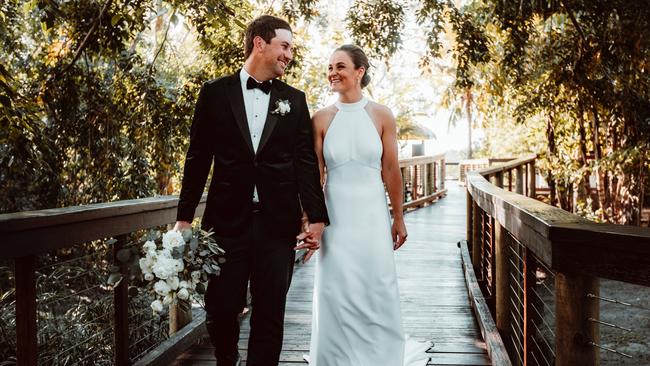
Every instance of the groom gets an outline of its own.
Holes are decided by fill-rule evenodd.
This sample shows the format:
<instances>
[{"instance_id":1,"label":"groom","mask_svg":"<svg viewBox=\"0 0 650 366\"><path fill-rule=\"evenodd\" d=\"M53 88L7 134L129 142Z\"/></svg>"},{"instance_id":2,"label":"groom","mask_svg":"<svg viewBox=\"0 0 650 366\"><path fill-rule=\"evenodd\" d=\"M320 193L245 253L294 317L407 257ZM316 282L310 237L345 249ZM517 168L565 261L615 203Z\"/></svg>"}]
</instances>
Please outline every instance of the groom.
<instances>
[{"instance_id":1,"label":"groom","mask_svg":"<svg viewBox=\"0 0 650 366\"><path fill-rule=\"evenodd\" d=\"M312 126L304 93L278 80L292 58L292 29L286 21L272 16L260 16L247 27L245 43L245 64L238 73L207 82L202 86L195 109L178 207L176 229L181 230L189 228L212 165L212 175L202 225L204 229L213 229L218 244L226 251L226 261L222 266L220 275L210 279L205 297L207 316L206 325L215 350L218 366L236 366L240 359L238 351L239 327L238 315L244 307L249 279L253 306L247 366L269 366L278 364L282 345L285 304L293 270L296 236L300 232L302 211L306 212L308 229L297 237L306 241L297 248L317 249L323 228L328 221L313 144Z\"/></svg>"}]
</instances>

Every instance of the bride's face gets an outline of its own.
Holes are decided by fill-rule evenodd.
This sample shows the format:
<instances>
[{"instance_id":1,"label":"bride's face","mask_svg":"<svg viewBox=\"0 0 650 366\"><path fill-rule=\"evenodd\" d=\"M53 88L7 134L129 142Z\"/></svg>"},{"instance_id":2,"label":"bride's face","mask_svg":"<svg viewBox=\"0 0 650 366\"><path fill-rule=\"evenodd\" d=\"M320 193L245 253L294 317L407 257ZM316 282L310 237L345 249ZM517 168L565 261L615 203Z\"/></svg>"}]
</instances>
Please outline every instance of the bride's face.
<instances>
[{"instance_id":1,"label":"bride's face","mask_svg":"<svg viewBox=\"0 0 650 366\"><path fill-rule=\"evenodd\" d=\"M349 55L344 51L335 51L331 57L328 68L328 80L332 91L341 93L356 88L361 88L360 83L361 78L365 72L364 68L355 69L353 61Z\"/></svg>"}]
</instances>

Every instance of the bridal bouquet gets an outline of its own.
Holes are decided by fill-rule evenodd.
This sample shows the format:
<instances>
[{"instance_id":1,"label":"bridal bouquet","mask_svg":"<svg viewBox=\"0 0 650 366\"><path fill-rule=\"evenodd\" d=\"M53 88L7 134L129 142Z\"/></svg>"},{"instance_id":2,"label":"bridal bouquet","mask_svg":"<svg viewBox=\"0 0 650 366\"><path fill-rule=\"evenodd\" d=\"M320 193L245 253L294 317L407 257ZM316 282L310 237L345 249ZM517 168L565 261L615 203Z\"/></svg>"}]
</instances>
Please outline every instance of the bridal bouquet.
<instances>
[{"instance_id":1,"label":"bridal bouquet","mask_svg":"<svg viewBox=\"0 0 650 366\"><path fill-rule=\"evenodd\" d=\"M139 266L145 279L153 289L156 298L151 304L154 313L160 313L165 306L180 301L187 304L194 295L205 293L209 275L220 275L220 264L225 263L224 252L211 237L212 233L199 229L180 231L169 230L160 237L159 232L144 239L142 250L144 254L139 260Z\"/></svg>"}]
</instances>

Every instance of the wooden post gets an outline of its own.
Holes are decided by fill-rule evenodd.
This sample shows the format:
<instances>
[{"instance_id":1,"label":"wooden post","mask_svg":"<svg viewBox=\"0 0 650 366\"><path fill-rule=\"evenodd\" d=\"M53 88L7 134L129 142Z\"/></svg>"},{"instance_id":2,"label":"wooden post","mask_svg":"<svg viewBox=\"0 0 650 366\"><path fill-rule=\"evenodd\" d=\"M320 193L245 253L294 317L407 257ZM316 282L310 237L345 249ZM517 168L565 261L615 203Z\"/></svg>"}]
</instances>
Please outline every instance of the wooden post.
<instances>
[{"instance_id":1,"label":"wooden post","mask_svg":"<svg viewBox=\"0 0 650 366\"><path fill-rule=\"evenodd\" d=\"M402 189L404 202L402 203L406 203L407 201L406 192L407 194L406 184L407 186L407 172L406 167L401 167L400 169L402 178L402 182L403 186Z\"/></svg>"},{"instance_id":2,"label":"wooden post","mask_svg":"<svg viewBox=\"0 0 650 366\"><path fill-rule=\"evenodd\" d=\"M413 171L412 180L412 196L413 200L415 200L419 198L419 196L417 192L418 190L418 168L417 164L412 166Z\"/></svg>"},{"instance_id":3,"label":"wooden post","mask_svg":"<svg viewBox=\"0 0 650 366\"><path fill-rule=\"evenodd\" d=\"M424 170L423 177L423 194L425 197L430 195L432 191L430 185L431 179L430 181L430 177L432 166L431 168L431 163L427 163L423 165Z\"/></svg>"},{"instance_id":4,"label":"wooden post","mask_svg":"<svg viewBox=\"0 0 650 366\"><path fill-rule=\"evenodd\" d=\"M495 176L495 185L500 188L503 188L503 182L504 184L503 176L503 172L497 172Z\"/></svg>"},{"instance_id":5,"label":"wooden post","mask_svg":"<svg viewBox=\"0 0 650 366\"><path fill-rule=\"evenodd\" d=\"M482 277L480 270L481 266L482 254L482 244L481 242L482 238L481 227L482 211L478 205L475 201L472 202L473 207L472 211L473 217L472 221L473 225L472 234L472 262L477 279L481 281Z\"/></svg>"},{"instance_id":6,"label":"wooden post","mask_svg":"<svg viewBox=\"0 0 650 366\"><path fill-rule=\"evenodd\" d=\"M529 196L530 197L535 198L536 196L536 178L535 165L535 161L531 161L528 166L529 174L528 178L529 178L528 190Z\"/></svg>"},{"instance_id":7,"label":"wooden post","mask_svg":"<svg viewBox=\"0 0 650 366\"><path fill-rule=\"evenodd\" d=\"M118 285L113 290L114 312L113 316L114 320L114 331L113 335L114 349L114 364L120 366L130 365L129 346L129 340L128 309L129 305L128 290L128 269L125 263L119 263L122 279ZM126 236L119 236L113 246L112 250L113 258L117 257L117 253L123 248L127 240ZM118 263L116 258L114 263Z\"/></svg>"},{"instance_id":8,"label":"wooden post","mask_svg":"<svg viewBox=\"0 0 650 366\"><path fill-rule=\"evenodd\" d=\"M466 215L466 239L468 243L468 249L473 256L473 233L472 235L473 217L472 210L473 204L473 200L468 187L467 186L466 193L466 210L467 214Z\"/></svg>"},{"instance_id":9,"label":"wooden post","mask_svg":"<svg viewBox=\"0 0 650 366\"><path fill-rule=\"evenodd\" d=\"M495 236L495 295L496 325L502 338L507 338L506 334L509 333L510 323L509 265L508 259L507 232L505 228L495 219L495 226L494 230Z\"/></svg>"},{"instance_id":10,"label":"wooden post","mask_svg":"<svg viewBox=\"0 0 650 366\"><path fill-rule=\"evenodd\" d=\"M523 166L518 166L516 169L516 193L521 194L525 193L524 192L524 188L523 187L524 181Z\"/></svg>"},{"instance_id":11,"label":"wooden post","mask_svg":"<svg viewBox=\"0 0 650 366\"><path fill-rule=\"evenodd\" d=\"M555 365L560 366L579 365L594 366L599 364L599 349L589 344L589 342L599 343L599 329L597 323L588 321L588 318L599 319L599 302L587 297L588 293L599 296L599 282L597 278L575 273L561 273L557 272L555 278L555 293L556 299L555 350L556 356Z\"/></svg>"},{"instance_id":12,"label":"wooden post","mask_svg":"<svg viewBox=\"0 0 650 366\"><path fill-rule=\"evenodd\" d=\"M38 361L37 322L37 314L35 268L36 259L35 254L15 259L15 290L16 301L15 305L16 327L17 364L21 366L36 366Z\"/></svg>"},{"instance_id":13,"label":"wooden post","mask_svg":"<svg viewBox=\"0 0 650 366\"><path fill-rule=\"evenodd\" d=\"M429 195L433 194L437 191L434 182L434 173L435 167L433 163L429 163L428 165L427 178L427 182L429 191Z\"/></svg>"},{"instance_id":14,"label":"wooden post","mask_svg":"<svg viewBox=\"0 0 650 366\"><path fill-rule=\"evenodd\" d=\"M438 192L439 191L438 187L438 183L437 181L438 177L437 170L437 162L434 162L433 165L433 178L432 176L433 182L432 180L434 192Z\"/></svg>"},{"instance_id":15,"label":"wooden post","mask_svg":"<svg viewBox=\"0 0 650 366\"><path fill-rule=\"evenodd\" d=\"M512 191L512 169L508 170L508 190L511 191Z\"/></svg>"},{"instance_id":16,"label":"wooden post","mask_svg":"<svg viewBox=\"0 0 650 366\"><path fill-rule=\"evenodd\" d=\"M440 163L440 175L439 179L440 183L440 190L443 190L445 187L446 170L445 159L442 159Z\"/></svg>"},{"instance_id":17,"label":"wooden post","mask_svg":"<svg viewBox=\"0 0 650 366\"><path fill-rule=\"evenodd\" d=\"M528 176L529 172L529 164L526 164L522 167L524 168L524 172L525 182L523 182L524 184L524 195L529 196L529 180Z\"/></svg>"},{"instance_id":18,"label":"wooden post","mask_svg":"<svg viewBox=\"0 0 650 366\"><path fill-rule=\"evenodd\" d=\"M177 303L170 304L169 311L169 334L171 335L182 329L186 325L192 321L192 317L191 304L186 301L179 300Z\"/></svg>"}]
</instances>

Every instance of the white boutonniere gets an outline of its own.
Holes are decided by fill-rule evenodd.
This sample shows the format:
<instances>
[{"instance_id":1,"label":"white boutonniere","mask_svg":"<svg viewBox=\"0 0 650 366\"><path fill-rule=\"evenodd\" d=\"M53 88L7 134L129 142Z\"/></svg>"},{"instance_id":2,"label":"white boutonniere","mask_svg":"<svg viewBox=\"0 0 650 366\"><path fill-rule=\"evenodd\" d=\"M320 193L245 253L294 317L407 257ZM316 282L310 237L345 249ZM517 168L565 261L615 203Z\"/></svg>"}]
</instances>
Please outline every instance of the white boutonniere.
<instances>
[{"instance_id":1,"label":"white boutonniere","mask_svg":"<svg viewBox=\"0 0 650 366\"><path fill-rule=\"evenodd\" d=\"M287 100L277 100L275 104L276 108L272 111L271 110L271 114L279 114L280 116L284 116L291 111L290 102Z\"/></svg>"}]
</instances>

